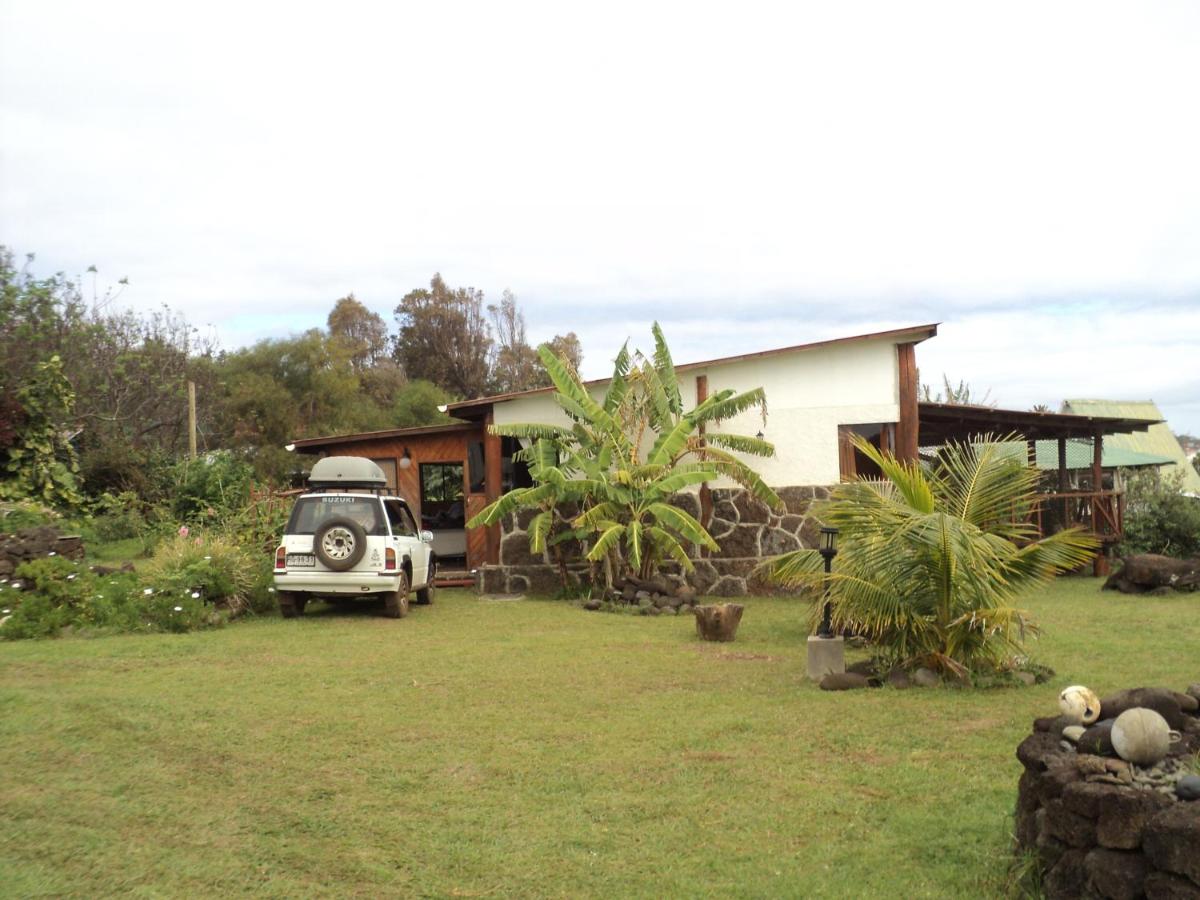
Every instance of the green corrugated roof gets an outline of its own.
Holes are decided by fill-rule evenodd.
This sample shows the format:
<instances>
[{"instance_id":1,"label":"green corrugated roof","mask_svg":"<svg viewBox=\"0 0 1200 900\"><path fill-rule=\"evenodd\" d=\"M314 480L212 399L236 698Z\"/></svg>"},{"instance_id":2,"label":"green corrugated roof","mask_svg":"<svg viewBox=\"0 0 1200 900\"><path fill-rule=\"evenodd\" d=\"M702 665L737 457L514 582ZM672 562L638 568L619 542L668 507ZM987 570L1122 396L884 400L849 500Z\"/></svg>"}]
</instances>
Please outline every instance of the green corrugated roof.
<instances>
[{"instance_id":1,"label":"green corrugated roof","mask_svg":"<svg viewBox=\"0 0 1200 900\"><path fill-rule=\"evenodd\" d=\"M1170 462L1162 467L1164 472L1183 472L1183 489L1190 493L1200 494L1200 476L1191 465L1177 439L1166 422L1160 422L1144 432L1110 435L1103 440L1106 452L1110 446L1124 450L1169 458ZM1068 400L1064 402L1064 412L1084 415L1155 419L1163 419L1163 416L1153 401Z\"/></svg>"},{"instance_id":2,"label":"green corrugated roof","mask_svg":"<svg viewBox=\"0 0 1200 900\"><path fill-rule=\"evenodd\" d=\"M1110 446L1111 437L1106 437L1102 447L1102 468L1128 468L1148 466L1160 466L1173 463L1170 457L1149 454ZM1091 440L1077 439L1068 439L1066 443L1067 469L1090 469L1093 461L1093 446ZM1058 470L1057 440L1038 440L1036 444L1037 468L1045 470ZM1027 445L1022 442L1006 442L1004 450L1014 458L1024 462L1027 458Z\"/></svg>"}]
</instances>

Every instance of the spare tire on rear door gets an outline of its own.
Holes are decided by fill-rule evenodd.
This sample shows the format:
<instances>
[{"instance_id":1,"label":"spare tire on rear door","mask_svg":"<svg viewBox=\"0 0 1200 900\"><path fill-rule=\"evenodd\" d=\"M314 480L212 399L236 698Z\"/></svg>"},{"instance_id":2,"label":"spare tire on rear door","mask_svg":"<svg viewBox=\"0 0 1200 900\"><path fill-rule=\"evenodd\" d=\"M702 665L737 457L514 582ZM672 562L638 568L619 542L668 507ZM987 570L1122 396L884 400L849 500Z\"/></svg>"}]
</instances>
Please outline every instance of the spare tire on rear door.
<instances>
[{"instance_id":1,"label":"spare tire on rear door","mask_svg":"<svg viewBox=\"0 0 1200 900\"><path fill-rule=\"evenodd\" d=\"M354 567L362 558L366 550L366 533L362 526L351 518L337 517L329 520L321 525L314 534L314 552L322 564L332 571L345 571Z\"/></svg>"}]
</instances>

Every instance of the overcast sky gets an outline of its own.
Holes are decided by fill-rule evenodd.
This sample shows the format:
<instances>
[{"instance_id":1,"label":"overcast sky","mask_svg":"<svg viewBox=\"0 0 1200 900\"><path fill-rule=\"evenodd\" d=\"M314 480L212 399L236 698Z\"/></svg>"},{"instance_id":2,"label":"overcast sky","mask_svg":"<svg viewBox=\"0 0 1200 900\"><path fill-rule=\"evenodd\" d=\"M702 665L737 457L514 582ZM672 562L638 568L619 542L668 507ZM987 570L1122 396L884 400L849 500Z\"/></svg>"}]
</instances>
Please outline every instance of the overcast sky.
<instances>
[{"instance_id":1,"label":"overcast sky","mask_svg":"<svg viewBox=\"0 0 1200 900\"><path fill-rule=\"evenodd\" d=\"M337 298L350 292L387 318L402 295L440 270L449 283L517 294L535 340L572 329L583 339L586 375L601 375L625 336L645 345L651 320L661 320L679 362L940 320L941 334L917 350L923 380L964 379L1006 407L1083 397L1157 400L1176 430L1200 433L1200 10L1198 2L659 4L153 3L0 0L0 243L38 256L39 271L100 269L102 282L130 278L120 301L145 310L164 303L215 329L223 347L320 326Z\"/></svg>"}]
</instances>

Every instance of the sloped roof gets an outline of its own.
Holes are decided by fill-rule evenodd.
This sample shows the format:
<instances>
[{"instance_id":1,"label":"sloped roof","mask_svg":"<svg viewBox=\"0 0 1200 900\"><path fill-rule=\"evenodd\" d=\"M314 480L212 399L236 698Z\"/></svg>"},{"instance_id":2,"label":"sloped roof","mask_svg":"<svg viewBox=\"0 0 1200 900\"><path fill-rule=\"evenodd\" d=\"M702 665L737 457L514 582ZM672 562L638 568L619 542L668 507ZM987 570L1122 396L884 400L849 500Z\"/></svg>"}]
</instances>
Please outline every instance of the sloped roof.
<instances>
[{"instance_id":1,"label":"sloped roof","mask_svg":"<svg viewBox=\"0 0 1200 900\"><path fill-rule=\"evenodd\" d=\"M1112 446L1135 452L1167 457L1172 461L1163 467L1165 472L1183 472L1183 489L1189 493L1200 494L1200 476L1191 465L1178 441L1165 421L1161 421L1144 432L1116 435L1105 439L1105 448ZM1148 418L1162 420L1163 416L1153 401L1118 401L1094 399L1064 400L1064 409L1069 412L1082 415Z\"/></svg>"},{"instance_id":2,"label":"sloped roof","mask_svg":"<svg viewBox=\"0 0 1200 900\"><path fill-rule=\"evenodd\" d=\"M939 322L879 332L849 336L730 356L675 365L675 372L680 372L754 359L809 351L814 349L873 340L889 339L897 343L911 342L917 343L936 336ZM543 387L521 391L487 396L450 403L447 407L448 414L467 419L478 417L495 403L511 400L521 397L554 391L553 387ZM612 378L604 377L583 382L587 387L608 383Z\"/></svg>"}]
</instances>

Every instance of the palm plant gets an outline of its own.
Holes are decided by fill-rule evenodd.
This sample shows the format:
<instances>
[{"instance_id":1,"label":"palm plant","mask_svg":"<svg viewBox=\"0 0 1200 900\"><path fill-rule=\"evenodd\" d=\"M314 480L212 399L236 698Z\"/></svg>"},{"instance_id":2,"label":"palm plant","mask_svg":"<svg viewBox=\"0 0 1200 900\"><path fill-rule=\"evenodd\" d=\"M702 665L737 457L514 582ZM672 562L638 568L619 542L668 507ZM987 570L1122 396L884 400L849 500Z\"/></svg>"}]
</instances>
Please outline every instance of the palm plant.
<instances>
[{"instance_id":1,"label":"palm plant","mask_svg":"<svg viewBox=\"0 0 1200 900\"><path fill-rule=\"evenodd\" d=\"M550 543L571 538L589 538L588 560L605 563L608 576L626 571L648 579L663 560L672 559L685 570L693 569L688 546L718 547L698 519L670 502L677 491L725 476L746 488L757 498L778 509L781 500L736 453L771 457L775 447L759 438L714 432L705 434L703 429L750 409L760 408L765 418L765 396L761 388L739 393L729 389L718 391L692 409L685 411L674 365L659 325L653 324L654 355L631 354L626 344L616 356L613 374L602 400L596 400L570 366L543 344L538 353L556 389L555 398L570 425L515 424L492 426L492 432L531 441L531 446L522 452L535 485L510 491L472 518L467 527L492 524L518 509L537 509L529 527L531 551L539 553ZM552 535L557 522L569 526ZM564 507L573 510L568 519L563 515Z\"/></svg>"},{"instance_id":2,"label":"palm plant","mask_svg":"<svg viewBox=\"0 0 1200 900\"><path fill-rule=\"evenodd\" d=\"M1012 459L1001 442L988 437L977 443L949 445L929 464L902 462L859 439L855 446L881 468L883 480L858 480L838 486L816 514L840 531L838 562L829 580L833 622L839 629L851 629L873 640L889 664L905 666L923 665L961 678L981 667L1003 668L1021 649L1025 636L1038 630L1026 613L1013 605L1024 592L1088 561L1099 546L1093 537L1076 528L1040 538L1028 519L1038 479L1037 470ZM818 588L823 584L822 562L816 551L800 550L772 559L763 565L771 579L788 586Z\"/></svg>"}]
</instances>

